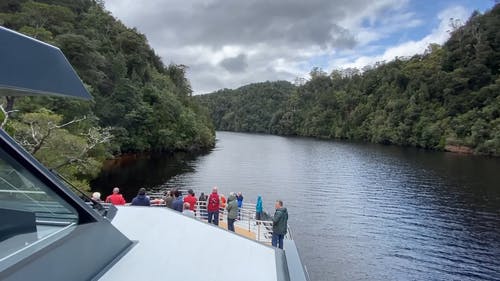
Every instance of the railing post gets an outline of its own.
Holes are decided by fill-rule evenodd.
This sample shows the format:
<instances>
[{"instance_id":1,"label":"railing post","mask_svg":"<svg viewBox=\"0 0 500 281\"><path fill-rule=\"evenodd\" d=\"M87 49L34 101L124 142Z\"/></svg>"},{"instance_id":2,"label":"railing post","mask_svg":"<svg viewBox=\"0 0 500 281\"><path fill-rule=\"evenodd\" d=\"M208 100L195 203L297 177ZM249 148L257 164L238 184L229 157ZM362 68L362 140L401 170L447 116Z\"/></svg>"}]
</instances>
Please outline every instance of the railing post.
<instances>
[{"instance_id":1,"label":"railing post","mask_svg":"<svg viewBox=\"0 0 500 281\"><path fill-rule=\"evenodd\" d=\"M257 230L258 233L257 240L258 241L260 242L260 224L257 224L258 229Z\"/></svg>"}]
</instances>

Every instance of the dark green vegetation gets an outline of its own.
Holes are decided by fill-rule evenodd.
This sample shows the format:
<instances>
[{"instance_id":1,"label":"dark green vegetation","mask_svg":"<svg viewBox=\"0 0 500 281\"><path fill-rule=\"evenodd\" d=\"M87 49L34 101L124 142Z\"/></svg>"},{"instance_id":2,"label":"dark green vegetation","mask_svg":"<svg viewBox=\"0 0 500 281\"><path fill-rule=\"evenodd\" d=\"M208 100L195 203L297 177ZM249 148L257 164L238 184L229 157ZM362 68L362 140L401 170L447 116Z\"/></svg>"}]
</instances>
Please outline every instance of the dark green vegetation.
<instances>
[{"instance_id":1,"label":"dark green vegetation","mask_svg":"<svg viewBox=\"0 0 500 281\"><path fill-rule=\"evenodd\" d=\"M191 151L212 147L214 143L214 131L208 116L193 98L189 82L185 76L185 66L171 64L166 67L148 44L145 36L125 26L104 10L103 1L81 0L50 0L40 1L9 0L0 2L0 25L10 28L59 47L70 61L94 98L92 102L58 98L11 98L7 98L3 108L11 112L5 128L30 151L49 167L56 168L63 174L74 181L82 181L83 186L97 172L104 157L123 152L160 151L173 151L178 150ZM30 134L34 129L37 134Z\"/></svg>"},{"instance_id":2,"label":"dark green vegetation","mask_svg":"<svg viewBox=\"0 0 500 281\"><path fill-rule=\"evenodd\" d=\"M214 123L218 130L267 133L271 132L271 121L276 112L281 109L288 99L294 87L290 82L284 81L278 81L276 82L266 82L247 85L235 90L225 89L206 95L197 96L201 103L211 109L211 115Z\"/></svg>"},{"instance_id":3,"label":"dark green vegetation","mask_svg":"<svg viewBox=\"0 0 500 281\"><path fill-rule=\"evenodd\" d=\"M408 58L398 58L393 61L379 63L362 73L354 68L327 74L318 69L311 70L311 78L307 83L296 87L284 82L252 84L235 90L224 90L199 97L200 102L210 109L216 129L251 132L262 132L284 135L292 135L359 140L388 144L452 150L459 148L481 154L500 156L500 3L483 16L475 12L465 25L454 30L451 37L443 46L431 45L425 53Z\"/></svg>"}]
</instances>

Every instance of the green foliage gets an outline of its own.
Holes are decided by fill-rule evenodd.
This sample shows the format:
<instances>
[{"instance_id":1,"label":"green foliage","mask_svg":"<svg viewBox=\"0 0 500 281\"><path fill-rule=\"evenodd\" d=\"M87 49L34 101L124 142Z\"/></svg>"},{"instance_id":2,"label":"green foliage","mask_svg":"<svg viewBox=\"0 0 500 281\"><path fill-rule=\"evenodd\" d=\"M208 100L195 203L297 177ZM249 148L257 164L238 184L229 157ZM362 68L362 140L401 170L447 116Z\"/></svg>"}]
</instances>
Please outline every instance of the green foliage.
<instances>
[{"instance_id":1,"label":"green foliage","mask_svg":"<svg viewBox=\"0 0 500 281\"><path fill-rule=\"evenodd\" d=\"M250 132L271 133L272 124L277 121L278 109L282 107L287 100L293 90L293 85L285 81L280 81L276 82L268 82L253 84L239 88L235 90L225 89L209 95L203 95L195 97L201 104L211 109L211 117L217 129L221 130Z\"/></svg>"},{"instance_id":2,"label":"green foliage","mask_svg":"<svg viewBox=\"0 0 500 281\"><path fill-rule=\"evenodd\" d=\"M54 113L49 110L43 108L36 112L22 114L11 120L10 124L13 129L13 137L41 162L50 169L54 169L67 178L74 184L79 187L84 189L88 189L88 181L97 175L101 167L106 154L108 143L111 136L107 130L103 130L99 128L91 127L87 120L75 120L63 124L63 116Z\"/></svg>"},{"instance_id":3,"label":"green foliage","mask_svg":"<svg viewBox=\"0 0 500 281\"><path fill-rule=\"evenodd\" d=\"M363 72L351 69L333 71L330 75L318 68L313 68L309 82L299 86L280 84L271 90L273 83L253 84L234 90L223 90L200 97L200 101L208 107L216 128L222 130L242 131L359 140L379 143L421 147L431 149L442 149L450 145L471 147L476 153L500 156L500 32L500 3L483 16L475 12L465 25L454 30L450 38L442 47L432 43L423 55L416 55L410 58L399 58L387 63L379 63Z\"/></svg>"},{"instance_id":4,"label":"green foliage","mask_svg":"<svg viewBox=\"0 0 500 281\"><path fill-rule=\"evenodd\" d=\"M191 87L185 75L186 66L171 64L166 68L148 44L145 36L134 29L128 28L105 11L103 1L83 0L44 0L36 1L8 0L0 5L0 24L55 45L60 48L74 67L94 97L93 102L56 98L16 98L15 109L23 113L38 112L40 108L45 108L57 114L61 118L60 122L65 122L85 116L94 121L93 127L113 127L113 138L110 146L116 153L134 151L159 150L195 150L212 147L215 140L214 130L208 116L191 96ZM77 140L67 138L71 143Z\"/></svg>"}]
</instances>

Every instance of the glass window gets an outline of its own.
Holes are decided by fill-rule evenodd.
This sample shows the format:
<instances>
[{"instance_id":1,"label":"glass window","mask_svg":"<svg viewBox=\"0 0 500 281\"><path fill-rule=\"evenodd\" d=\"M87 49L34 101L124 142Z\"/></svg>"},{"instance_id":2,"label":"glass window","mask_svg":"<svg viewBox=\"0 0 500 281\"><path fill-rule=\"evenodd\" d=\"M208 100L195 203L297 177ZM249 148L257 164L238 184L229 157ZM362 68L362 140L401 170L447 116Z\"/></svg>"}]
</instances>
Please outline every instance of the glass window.
<instances>
[{"instance_id":1,"label":"glass window","mask_svg":"<svg viewBox=\"0 0 500 281\"><path fill-rule=\"evenodd\" d=\"M59 239L73 230L78 222L78 212L68 204L2 149L0 149L0 271L23 258Z\"/></svg>"}]
</instances>

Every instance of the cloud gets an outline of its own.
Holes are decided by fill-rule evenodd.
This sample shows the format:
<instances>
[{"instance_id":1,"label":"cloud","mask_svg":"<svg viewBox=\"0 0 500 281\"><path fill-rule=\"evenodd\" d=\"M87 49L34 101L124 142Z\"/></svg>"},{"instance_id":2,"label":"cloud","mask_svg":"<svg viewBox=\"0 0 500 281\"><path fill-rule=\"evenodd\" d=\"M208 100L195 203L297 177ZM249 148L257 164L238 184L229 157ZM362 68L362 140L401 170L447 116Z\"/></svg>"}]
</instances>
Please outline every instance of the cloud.
<instances>
[{"instance_id":1,"label":"cloud","mask_svg":"<svg viewBox=\"0 0 500 281\"><path fill-rule=\"evenodd\" d=\"M433 43L442 44L449 38L449 32L450 28L449 24L451 18L458 19L465 23L470 13L464 7L458 6L453 6L442 11L438 14L439 26L433 29L432 32L419 40L412 40L398 44L398 45L387 47L383 53L376 55L365 56L357 54L352 54L347 57L333 59L330 64L330 68L348 68L350 67L361 68L367 65L372 65L377 62L394 60L397 57L404 57L422 53L426 50L429 45Z\"/></svg>"},{"instance_id":2,"label":"cloud","mask_svg":"<svg viewBox=\"0 0 500 281\"><path fill-rule=\"evenodd\" d=\"M247 58L245 54L240 54L237 56L223 59L219 64L222 67L231 72L241 72L245 70L248 67Z\"/></svg>"},{"instance_id":3,"label":"cloud","mask_svg":"<svg viewBox=\"0 0 500 281\"><path fill-rule=\"evenodd\" d=\"M285 79L291 81L298 76L305 77L313 66L325 66L327 71L340 66L354 66L358 67L380 60L387 60L396 55L408 55L426 47L428 41L444 42L441 25L426 39L393 43L389 46L383 41L396 36L402 31L417 28L425 22L415 11L410 11L409 0L272 0L252 0L238 1L216 0L106 0L106 7L128 26L135 27L147 36L150 43L166 64L173 62L189 66L188 73L195 94L208 92L223 88L234 88L249 83L270 80Z\"/></svg>"}]
</instances>

